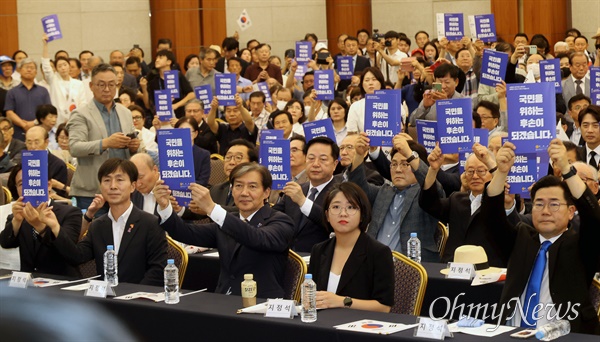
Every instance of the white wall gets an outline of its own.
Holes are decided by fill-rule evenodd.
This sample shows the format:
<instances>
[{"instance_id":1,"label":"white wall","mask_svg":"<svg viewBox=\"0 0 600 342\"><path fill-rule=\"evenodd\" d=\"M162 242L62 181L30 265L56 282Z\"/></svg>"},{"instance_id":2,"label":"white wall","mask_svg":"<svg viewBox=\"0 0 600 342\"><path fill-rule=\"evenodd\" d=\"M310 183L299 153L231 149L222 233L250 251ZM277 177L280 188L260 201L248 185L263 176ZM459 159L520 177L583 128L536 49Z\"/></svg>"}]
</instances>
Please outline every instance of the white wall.
<instances>
[{"instance_id":1,"label":"white wall","mask_svg":"<svg viewBox=\"0 0 600 342\"><path fill-rule=\"evenodd\" d=\"M589 41L588 51L594 50L595 41L591 40L591 37L595 35L600 26L600 0L571 0L572 8L572 25L581 31L582 35L586 36Z\"/></svg>"},{"instance_id":2,"label":"white wall","mask_svg":"<svg viewBox=\"0 0 600 342\"><path fill-rule=\"evenodd\" d=\"M253 39L271 44L272 54L282 57L286 49L295 48L295 42L303 39L306 33L315 33L319 39L327 39L326 10L325 0L304 0L300 1L280 0L265 0L261 1L251 0L226 0L227 35L231 35L237 30L240 35L240 49L244 48L247 41ZM245 8L253 24L246 31L241 31L237 23L238 18Z\"/></svg>"},{"instance_id":3,"label":"white wall","mask_svg":"<svg viewBox=\"0 0 600 342\"><path fill-rule=\"evenodd\" d=\"M79 52L83 50L90 50L103 58L108 62L109 55L112 50L119 49L126 54L134 44L139 44L146 54L146 58L149 62L151 53L149 8L149 0L104 1L92 0L17 0L19 47L38 61L41 55L43 31L40 18L52 14L58 14L59 21L64 38L49 43L49 51L52 57L57 50L65 50L73 57L78 57Z\"/></svg>"}]
</instances>

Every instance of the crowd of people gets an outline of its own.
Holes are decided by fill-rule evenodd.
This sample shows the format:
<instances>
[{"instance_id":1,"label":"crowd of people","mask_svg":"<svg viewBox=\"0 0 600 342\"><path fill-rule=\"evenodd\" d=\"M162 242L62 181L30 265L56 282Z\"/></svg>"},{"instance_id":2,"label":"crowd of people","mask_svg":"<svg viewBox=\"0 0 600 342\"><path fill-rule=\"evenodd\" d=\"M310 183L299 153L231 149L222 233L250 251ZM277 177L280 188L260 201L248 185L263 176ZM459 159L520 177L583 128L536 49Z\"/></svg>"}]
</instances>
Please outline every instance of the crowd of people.
<instances>
[{"instance_id":1,"label":"crowd of people","mask_svg":"<svg viewBox=\"0 0 600 342\"><path fill-rule=\"evenodd\" d=\"M124 282L161 285L167 245L165 232L181 243L219 249L221 269L216 292L239 295L244 273L252 273L258 284L258 297L283 297L284 271L289 249L311 254L309 269L318 287L317 308L339 307L388 312L394 303L394 270L390 251L406 254L409 235L416 231L422 245L423 262L452 262L456 249L467 244L484 248L490 266L508 268L501 305L516 297L523 303L534 297L519 315L506 310L501 323L531 327L547 322L546 316L530 319L534 304L580 303L579 315L571 320L571 331L600 334L600 325L587 292L600 264L600 219L598 169L600 162L600 108L590 99L590 66L600 66L600 30L595 36L595 50L588 52L588 39L574 28L552 47L543 35L517 34L512 41L483 42L465 37L461 40L431 39L426 31L418 31L413 38L393 30L374 37L363 28L354 34L341 34L336 41L340 54L335 55L311 32L302 39L312 43L312 59L302 67L295 61L295 49L286 50L281 58L272 54L270 44L251 39L242 50L236 35L187 57L180 67L169 39L158 40L154 60L147 65L139 46L127 52L112 51L107 61L85 49L75 58L62 49L50 57L49 48L61 43L42 37L43 54L39 64L20 49L11 56L0 56L0 173L5 173L12 198L0 237L3 254L18 246L18 262L4 266L29 272L79 276L78 265L95 259L98 274L103 274L102 254L112 244L119 257L119 279ZM556 95L556 118L569 140L553 139L548 148L548 174L533 183L528 200L508 193L507 174L515 161L514 144L501 142L508 134L507 84L540 82L540 60L559 58L563 92ZM475 143L461 175L458 154L445 154L438 145L430 154L410 133L417 120L437 120L436 101L467 97L473 101L473 126L489 130L488 147ZM161 176L156 131L169 128L190 129L195 175L190 205L180 206ZM365 96L383 89L401 89L403 131L395 134L391 148L372 146L365 130ZM257 161L261 132L268 129L282 130L290 145L291 180L281 190L272 190L272 174ZM27 150L48 150L49 201L36 207L24 202L21 152ZM228 72L236 75L235 104L223 106L215 96L206 103L197 99L193 88L209 84L215 94L215 75ZM508 53L509 61L503 81L492 87L479 83L484 49ZM164 73L175 70L179 76L179 93L172 96L173 118L165 123L156 117L155 91L167 89ZM317 101L314 70L332 69L335 77L335 100ZM335 132L335 140L323 136L306 140L303 123L330 118ZM355 76L343 81L337 73L337 56L351 56ZM445 249L440 255L437 223L447 224L449 234ZM223 169L211 170L210 154L221 154ZM211 173L224 173L228 180L219 184L209 184ZM267 82L272 102L256 86L262 82ZM541 277L534 276L540 257L543 261Z\"/></svg>"}]
</instances>

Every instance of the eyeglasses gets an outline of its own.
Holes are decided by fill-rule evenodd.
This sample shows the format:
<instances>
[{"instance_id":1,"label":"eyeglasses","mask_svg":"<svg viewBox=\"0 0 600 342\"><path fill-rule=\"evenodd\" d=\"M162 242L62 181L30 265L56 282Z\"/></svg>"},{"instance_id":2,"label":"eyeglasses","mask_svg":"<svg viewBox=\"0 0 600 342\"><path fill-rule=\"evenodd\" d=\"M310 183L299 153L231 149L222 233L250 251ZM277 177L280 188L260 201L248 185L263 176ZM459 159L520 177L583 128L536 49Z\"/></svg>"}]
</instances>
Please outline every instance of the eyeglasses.
<instances>
[{"instance_id":1,"label":"eyeglasses","mask_svg":"<svg viewBox=\"0 0 600 342\"><path fill-rule=\"evenodd\" d=\"M0 128L0 130L4 132L7 132L14 127L10 126L6 126L8 127Z\"/></svg>"},{"instance_id":2,"label":"eyeglasses","mask_svg":"<svg viewBox=\"0 0 600 342\"><path fill-rule=\"evenodd\" d=\"M106 83L100 82L102 83L97 83L94 85L102 90L104 90L107 86L109 90L113 90L116 89L117 85L116 83Z\"/></svg>"},{"instance_id":3,"label":"eyeglasses","mask_svg":"<svg viewBox=\"0 0 600 342\"><path fill-rule=\"evenodd\" d=\"M57 139L57 140L62 141L68 141L69 139L69 137L67 136L59 136Z\"/></svg>"},{"instance_id":4,"label":"eyeglasses","mask_svg":"<svg viewBox=\"0 0 600 342\"><path fill-rule=\"evenodd\" d=\"M473 177L473 176L476 172L478 176L482 178L486 176L488 172L488 170L486 169L480 169L474 170L470 169L470 170L465 171L466 176L469 177Z\"/></svg>"},{"instance_id":5,"label":"eyeglasses","mask_svg":"<svg viewBox=\"0 0 600 342\"><path fill-rule=\"evenodd\" d=\"M491 116L480 116L480 119L484 120L493 119L493 117Z\"/></svg>"},{"instance_id":6,"label":"eyeglasses","mask_svg":"<svg viewBox=\"0 0 600 342\"><path fill-rule=\"evenodd\" d=\"M589 129L590 127L595 130L598 130L600 127L600 123L592 123L586 122L581 124L581 128L585 130Z\"/></svg>"},{"instance_id":7,"label":"eyeglasses","mask_svg":"<svg viewBox=\"0 0 600 342\"><path fill-rule=\"evenodd\" d=\"M345 210L348 215L351 216L355 215L358 211L358 208L352 205L345 206L336 205L332 205L334 206L330 206L328 210L329 210L331 214L336 215L340 215L343 209L344 210Z\"/></svg>"},{"instance_id":8,"label":"eyeglasses","mask_svg":"<svg viewBox=\"0 0 600 342\"><path fill-rule=\"evenodd\" d=\"M143 120L142 119L144 118L141 116L134 116L132 117L133 121Z\"/></svg>"},{"instance_id":9,"label":"eyeglasses","mask_svg":"<svg viewBox=\"0 0 600 342\"><path fill-rule=\"evenodd\" d=\"M598 181L593 179L593 178L585 176L578 176L583 180L581 181L588 183L586 182L590 181L594 183L598 183Z\"/></svg>"},{"instance_id":10,"label":"eyeglasses","mask_svg":"<svg viewBox=\"0 0 600 342\"><path fill-rule=\"evenodd\" d=\"M198 113L202 111L202 109L186 109L185 112L188 113Z\"/></svg>"},{"instance_id":11,"label":"eyeglasses","mask_svg":"<svg viewBox=\"0 0 600 342\"><path fill-rule=\"evenodd\" d=\"M542 211L546 206L546 204L551 212L555 212L559 211L560 207L563 205L569 205L566 203L562 203L557 201L553 201L546 203L539 201L541 202L536 202L533 204L532 211Z\"/></svg>"},{"instance_id":12,"label":"eyeglasses","mask_svg":"<svg viewBox=\"0 0 600 342\"><path fill-rule=\"evenodd\" d=\"M353 151L356 148L352 145L341 145L339 148L340 151L347 150L349 152Z\"/></svg>"},{"instance_id":13,"label":"eyeglasses","mask_svg":"<svg viewBox=\"0 0 600 342\"><path fill-rule=\"evenodd\" d=\"M293 153L301 152L302 150L302 149L294 147L290 149L290 152Z\"/></svg>"},{"instance_id":14,"label":"eyeglasses","mask_svg":"<svg viewBox=\"0 0 600 342\"><path fill-rule=\"evenodd\" d=\"M233 155L229 154L224 157L224 161L228 162L232 160L232 159L237 162L242 162L244 158L244 156L243 154L239 154Z\"/></svg>"},{"instance_id":15,"label":"eyeglasses","mask_svg":"<svg viewBox=\"0 0 600 342\"><path fill-rule=\"evenodd\" d=\"M407 169L410 165L409 163L403 162L399 163L395 162L393 162L390 164L390 168L393 170L397 169L400 165L400 169L403 170Z\"/></svg>"}]
</instances>

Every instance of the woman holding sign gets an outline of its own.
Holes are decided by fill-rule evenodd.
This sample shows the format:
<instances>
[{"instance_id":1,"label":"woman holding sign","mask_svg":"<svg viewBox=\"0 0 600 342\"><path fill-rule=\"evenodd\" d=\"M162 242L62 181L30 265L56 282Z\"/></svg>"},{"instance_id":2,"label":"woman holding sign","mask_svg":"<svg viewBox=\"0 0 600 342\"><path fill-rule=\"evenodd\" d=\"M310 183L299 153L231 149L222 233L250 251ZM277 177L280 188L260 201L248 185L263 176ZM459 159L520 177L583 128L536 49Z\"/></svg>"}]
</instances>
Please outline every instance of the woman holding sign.
<instances>
[{"instance_id":1,"label":"woman holding sign","mask_svg":"<svg viewBox=\"0 0 600 342\"><path fill-rule=\"evenodd\" d=\"M375 67L370 67L365 69L361 75L360 80L362 99L353 103L350 107L348 116L347 127L348 134L349 132L357 133L364 132L365 104L365 94L374 94L376 90L385 89L385 80L380 70Z\"/></svg>"},{"instance_id":2,"label":"woman holding sign","mask_svg":"<svg viewBox=\"0 0 600 342\"><path fill-rule=\"evenodd\" d=\"M394 268L390 249L369 236L365 231L371 219L371 208L365 193L355 184L350 182L345 182L334 185L324 201L324 221L328 230L333 230L335 237L315 245L312 250L309 271L317 285L317 308L331 308L342 307L372 311L389 312L394 300Z\"/></svg>"},{"instance_id":3,"label":"woman holding sign","mask_svg":"<svg viewBox=\"0 0 600 342\"><path fill-rule=\"evenodd\" d=\"M41 66L45 79L50 87L50 95L52 104L58 109L58 116L56 121L55 128L62 123L68 121L71 112L75 109L83 105L86 101L84 89L82 81L71 78L70 73L70 63L68 59L64 57L56 57L55 64L56 72L53 71L49 57L48 48L48 38L45 34L43 37L43 50L41 62Z\"/></svg>"},{"instance_id":4,"label":"woman holding sign","mask_svg":"<svg viewBox=\"0 0 600 342\"><path fill-rule=\"evenodd\" d=\"M198 123L193 117L183 117L177 121L173 128L189 128L191 135L191 140L193 148L193 154L195 178L196 183L207 187L210 176L210 153L206 150L201 148L193 143L198 135Z\"/></svg>"}]
</instances>

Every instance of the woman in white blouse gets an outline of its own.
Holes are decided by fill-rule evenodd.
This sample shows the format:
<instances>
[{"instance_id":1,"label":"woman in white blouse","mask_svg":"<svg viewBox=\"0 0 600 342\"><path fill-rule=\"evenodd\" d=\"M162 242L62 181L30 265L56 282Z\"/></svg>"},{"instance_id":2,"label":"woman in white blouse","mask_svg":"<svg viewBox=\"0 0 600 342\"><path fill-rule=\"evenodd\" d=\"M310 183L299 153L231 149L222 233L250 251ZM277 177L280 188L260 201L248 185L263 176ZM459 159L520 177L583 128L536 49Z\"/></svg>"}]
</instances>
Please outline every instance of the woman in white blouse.
<instances>
[{"instance_id":1,"label":"woman in white blouse","mask_svg":"<svg viewBox=\"0 0 600 342\"><path fill-rule=\"evenodd\" d=\"M357 133L364 132L365 108L365 94L374 94L376 90L385 89L385 80L380 70L375 67L369 67L364 70L360 77L360 84L362 96L362 99L353 103L350 107L346 126L348 133Z\"/></svg>"},{"instance_id":2,"label":"woman in white blouse","mask_svg":"<svg viewBox=\"0 0 600 342\"><path fill-rule=\"evenodd\" d=\"M48 37L44 34L43 41L43 50L41 64L44 77L50 88L50 95L52 104L58 109L58 114L56 126L69 120L71 111L84 105L85 101L85 94L83 84L81 81L72 78L69 74L70 68L70 64L68 59L63 57L57 57L55 62L56 72L53 69L49 58L48 47Z\"/></svg>"}]
</instances>

